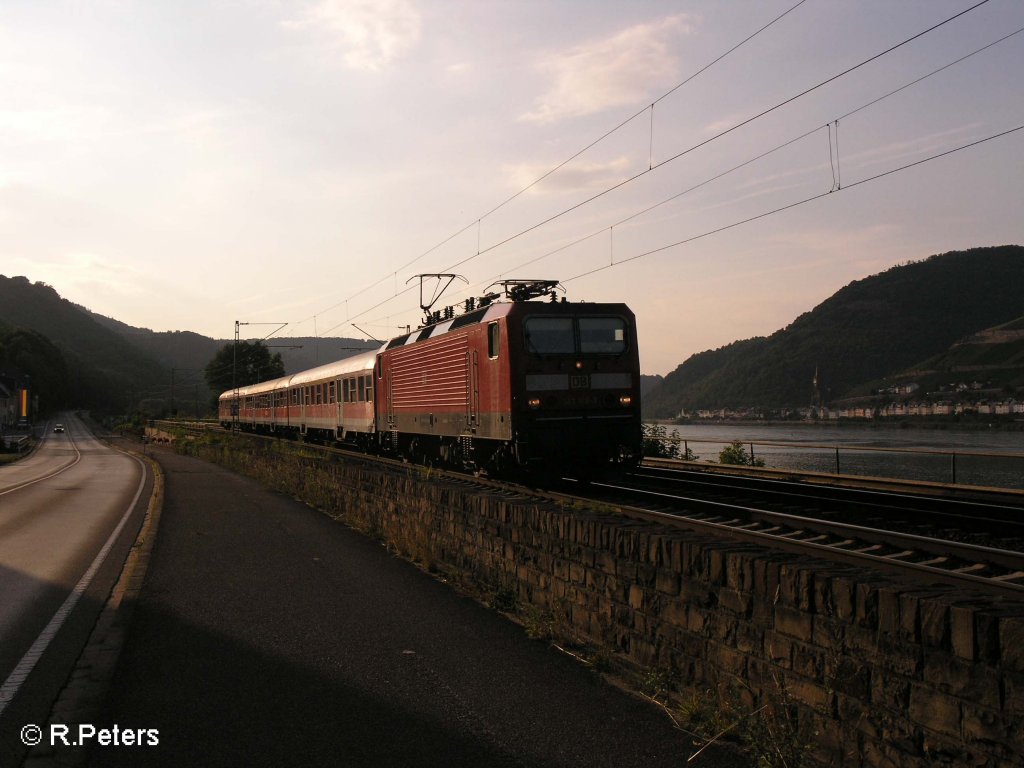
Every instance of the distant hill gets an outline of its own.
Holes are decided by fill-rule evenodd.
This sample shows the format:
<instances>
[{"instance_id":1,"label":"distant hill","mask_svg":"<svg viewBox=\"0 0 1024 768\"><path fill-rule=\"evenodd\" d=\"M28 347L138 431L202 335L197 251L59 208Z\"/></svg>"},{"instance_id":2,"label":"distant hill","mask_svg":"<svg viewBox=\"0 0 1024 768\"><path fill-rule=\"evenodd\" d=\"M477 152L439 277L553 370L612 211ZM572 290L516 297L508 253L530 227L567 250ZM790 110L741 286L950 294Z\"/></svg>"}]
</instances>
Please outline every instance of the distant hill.
<instances>
[{"instance_id":1,"label":"distant hill","mask_svg":"<svg viewBox=\"0 0 1024 768\"><path fill-rule=\"evenodd\" d=\"M920 362L947 352L958 341L986 329L1017 321L1024 313L1024 247L1011 245L940 254L853 282L772 336L749 339L691 356L668 376L644 401L644 410L649 417L671 417L683 409L760 407L765 408L809 406L815 393L812 382L817 371L820 390L827 400L841 398L872 382L915 368Z\"/></svg>"},{"instance_id":2,"label":"distant hill","mask_svg":"<svg viewBox=\"0 0 1024 768\"><path fill-rule=\"evenodd\" d=\"M232 340L216 340L188 331L160 332L130 326L115 319L102 316L62 298L53 287L21 277L0 276L0 330L5 335L20 327L32 331L52 343L66 362L67 387L61 389L62 406L87 407L109 412L122 413L142 405L144 411L155 414L170 408L172 396L179 411L190 413L195 405L209 403L211 394L206 387L203 371L218 350ZM344 338L267 339L272 352L280 352L287 372L292 373L378 346L375 342Z\"/></svg>"},{"instance_id":3,"label":"distant hill","mask_svg":"<svg viewBox=\"0 0 1024 768\"><path fill-rule=\"evenodd\" d=\"M168 369L172 368L201 370L210 360L223 343L189 331L155 332L149 329L133 327L117 320L95 313L84 307L78 308L99 324L113 331L123 339Z\"/></svg>"},{"instance_id":4,"label":"distant hill","mask_svg":"<svg viewBox=\"0 0 1024 768\"><path fill-rule=\"evenodd\" d=\"M201 371L224 345L233 342L233 338L217 340L189 331L155 332L149 329L133 327L111 318L81 308L100 324L113 330L133 345L168 368ZM361 351L378 347L379 343L365 340L340 337L273 337L263 342L275 353L280 353L287 373L290 374L355 354Z\"/></svg>"},{"instance_id":5,"label":"distant hill","mask_svg":"<svg viewBox=\"0 0 1024 768\"><path fill-rule=\"evenodd\" d=\"M12 328L25 328L44 336L60 350L66 363L69 378L68 405L114 411L123 410L130 397L136 401L166 385L169 372L153 359L110 329L100 324L74 304L60 297L52 287L40 282L32 283L25 277L6 277L0 274L0 322Z\"/></svg>"},{"instance_id":6,"label":"distant hill","mask_svg":"<svg viewBox=\"0 0 1024 768\"><path fill-rule=\"evenodd\" d=\"M1024 316L1008 323L974 333L956 342L943 352L882 380L859 387L850 395L858 396L895 386L913 383L918 385L921 391L936 392L983 388L988 391L1011 392L1024 388Z\"/></svg>"},{"instance_id":7,"label":"distant hill","mask_svg":"<svg viewBox=\"0 0 1024 768\"><path fill-rule=\"evenodd\" d=\"M660 375L641 375L640 380L641 396L645 397L652 391L659 387L664 382L664 377Z\"/></svg>"}]
</instances>

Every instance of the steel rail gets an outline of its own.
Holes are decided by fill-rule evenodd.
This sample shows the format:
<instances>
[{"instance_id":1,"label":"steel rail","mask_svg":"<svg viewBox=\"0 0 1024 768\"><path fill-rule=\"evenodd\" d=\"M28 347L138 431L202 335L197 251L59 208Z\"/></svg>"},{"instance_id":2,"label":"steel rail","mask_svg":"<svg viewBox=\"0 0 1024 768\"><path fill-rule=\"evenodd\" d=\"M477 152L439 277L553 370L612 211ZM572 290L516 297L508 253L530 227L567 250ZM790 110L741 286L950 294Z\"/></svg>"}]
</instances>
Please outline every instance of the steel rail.
<instances>
[{"instance_id":1,"label":"steel rail","mask_svg":"<svg viewBox=\"0 0 1024 768\"><path fill-rule=\"evenodd\" d=\"M972 513L980 511L990 515L1007 513L1016 519L1000 516L979 518L975 513L971 515L971 520L1002 524L1009 524L1024 528L1024 497L1021 505L999 504L993 502L942 496L836 485L825 486L820 484L772 477L715 474L670 467L648 466L629 474L632 478L657 480L662 482L705 486L712 488L748 493L756 489L758 493L782 497L797 496L802 500L817 501L835 504L854 504L863 499L875 509L920 513L926 513L962 520L966 515L954 510L959 507ZM953 509L947 510L923 510L918 506L925 503L936 504ZM796 491L780 490L769 486L800 489ZM729 478L722 482L716 482L709 477Z\"/></svg>"},{"instance_id":2,"label":"steel rail","mask_svg":"<svg viewBox=\"0 0 1024 768\"><path fill-rule=\"evenodd\" d=\"M683 511L664 512L614 503L615 507L628 517L726 533L732 537L756 541L789 551L827 553L830 559L848 560L928 575L953 584L970 584L1012 593L1017 596L1024 595L1024 554L1017 552L907 534L898 534L881 529L824 521L733 504L681 497L659 492L650 492L593 482L595 486L665 498L677 503L694 503L733 515L758 516L797 526L783 530L781 525L769 531L740 526L740 518L721 523L721 518L701 518L701 512L687 513ZM979 559L987 559L984 566L997 565L1008 572L994 576L979 576ZM832 543L795 538L806 531L843 539ZM951 556L967 564L958 569L941 567ZM895 551L884 555L868 547L891 546ZM930 558L923 562L902 559L916 554ZM917 551L898 550L909 545L918 547Z\"/></svg>"}]
</instances>

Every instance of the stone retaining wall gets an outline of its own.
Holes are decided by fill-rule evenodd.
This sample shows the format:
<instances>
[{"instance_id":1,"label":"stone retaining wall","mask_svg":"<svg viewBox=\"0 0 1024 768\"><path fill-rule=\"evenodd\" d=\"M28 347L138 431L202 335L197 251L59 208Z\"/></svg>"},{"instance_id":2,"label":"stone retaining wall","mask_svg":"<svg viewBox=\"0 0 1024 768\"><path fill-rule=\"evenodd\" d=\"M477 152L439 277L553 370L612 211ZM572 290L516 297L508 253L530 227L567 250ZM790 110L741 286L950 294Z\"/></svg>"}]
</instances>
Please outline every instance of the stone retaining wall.
<instances>
[{"instance_id":1,"label":"stone retaining wall","mask_svg":"<svg viewBox=\"0 0 1024 768\"><path fill-rule=\"evenodd\" d=\"M617 517L613 512L532 502L522 497L470 490L421 468L383 469L358 462L328 463L266 448L242 454L220 442L192 450L260 479L374 535L423 564L544 613L556 638L578 644L641 673L657 673L684 690L707 693L712 703L727 695L751 711L770 701L780 702L812 743L813 758L824 766L986 766L1002 768L1024 765L1024 602L969 595L941 586L911 586L867 571Z\"/></svg>"}]
</instances>

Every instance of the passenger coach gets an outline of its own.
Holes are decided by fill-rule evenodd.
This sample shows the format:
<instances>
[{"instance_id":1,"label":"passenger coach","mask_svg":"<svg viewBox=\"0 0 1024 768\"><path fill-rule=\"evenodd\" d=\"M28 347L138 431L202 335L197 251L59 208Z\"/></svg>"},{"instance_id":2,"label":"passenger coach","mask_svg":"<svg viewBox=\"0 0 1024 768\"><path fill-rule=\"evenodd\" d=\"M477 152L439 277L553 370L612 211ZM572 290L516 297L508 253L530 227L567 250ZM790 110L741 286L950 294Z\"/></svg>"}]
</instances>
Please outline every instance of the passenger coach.
<instances>
[{"instance_id":1,"label":"passenger coach","mask_svg":"<svg viewBox=\"0 0 1024 768\"><path fill-rule=\"evenodd\" d=\"M225 392L219 396L219 422L228 429L236 424L243 430L293 437L300 436L321 441L345 441L368 446L375 440L375 424L372 371L376 352L372 350L282 378L243 387Z\"/></svg>"}]
</instances>

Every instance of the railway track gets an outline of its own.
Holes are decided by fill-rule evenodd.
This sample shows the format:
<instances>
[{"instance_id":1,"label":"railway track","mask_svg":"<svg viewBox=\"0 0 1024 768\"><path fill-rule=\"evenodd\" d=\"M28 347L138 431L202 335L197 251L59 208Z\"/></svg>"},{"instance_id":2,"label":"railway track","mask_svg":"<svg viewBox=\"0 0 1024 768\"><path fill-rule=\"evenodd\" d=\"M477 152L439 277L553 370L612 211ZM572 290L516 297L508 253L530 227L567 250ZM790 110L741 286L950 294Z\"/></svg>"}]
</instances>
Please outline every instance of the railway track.
<instances>
[{"instance_id":1,"label":"railway track","mask_svg":"<svg viewBox=\"0 0 1024 768\"><path fill-rule=\"evenodd\" d=\"M790 483L786 489L730 477L712 483L705 478L696 490L692 481L678 483L674 489L657 473L658 483L652 483L646 467L621 482L594 482L571 491L602 503L614 505L628 516L689 527L793 552L902 572L913 577L1024 595L1024 533L1021 508L1012 505L929 498L916 495L842 489L840 494ZM992 529L983 535L987 545L963 541L966 527L980 520ZM940 522L922 523L934 502ZM1014 536L996 537L995 526L1013 530ZM849 522L857 506L860 510L860 522ZM929 528L929 535L913 532L912 528ZM765 504L752 500L764 494Z\"/></svg>"},{"instance_id":2,"label":"railway track","mask_svg":"<svg viewBox=\"0 0 1024 768\"><path fill-rule=\"evenodd\" d=\"M701 532L813 557L867 566L915 580L938 582L1024 597L1024 508L1012 504L951 499L848 489L826 489L793 483L771 485L729 476L726 481L709 482L708 477L679 479L647 465L621 482L577 482L567 479L556 487L541 488L434 468L431 476L466 488L506 495L511 499L551 500L568 506L587 502L632 519ZM970 521L994 531L1015 532L1007 541L1020 543L1013 547L989 545L961 541ZM393 467L409 466L403 462L337 447L302 443L303 450L313 449L338 458L374 462ZM929 536L898 528L932 526ZM246 434L254 439L280 442L277 438ZM930 515L938 519L922 523Z\"/></svg>"},{"instance_id":3,"label":"railway track","mask_svg":"<svg viewBox=\"0 0 1024 768\"><path fill-rule=\"evenodd\" d=\"M769 510L787 512L938 538L951 538L969 543L1024 551L1024 494L962 489L936 485L905 486L890 482L888 488L853 485L832 485L814 484L784 476L754 477L716 474L659 463L647 463L627 479L632 485L648 490L659 490L743 505L752 503Z\"/></svg>"}]
</instances>

